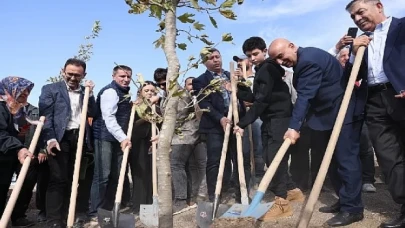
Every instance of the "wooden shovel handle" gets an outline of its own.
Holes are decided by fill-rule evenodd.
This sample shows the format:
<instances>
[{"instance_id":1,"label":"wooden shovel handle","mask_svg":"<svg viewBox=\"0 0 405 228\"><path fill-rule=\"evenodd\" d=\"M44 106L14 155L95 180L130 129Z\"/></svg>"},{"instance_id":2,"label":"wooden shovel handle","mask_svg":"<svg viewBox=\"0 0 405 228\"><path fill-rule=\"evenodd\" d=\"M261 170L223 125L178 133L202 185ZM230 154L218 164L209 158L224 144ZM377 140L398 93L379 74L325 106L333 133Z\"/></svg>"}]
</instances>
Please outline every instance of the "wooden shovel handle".
<instances>
[{"instance_id":1,"label":"wooden shovel handle","mask_svg":"<svg viewBox=\"0 0 405 228\"><path fill-rule=\"evenodd\" d=\"M157 185L157 142L153 141L155 142L152 142L152 178L153 196L157 196L158 192ZM152 138L155 138L157 129L156 123L154 122L152 122L152 128L151 126L152 132ZM154 105L152 105L152 109L153 113L156 113L156 106Z\"/></svg>"},{"instance_id":2,"label":"wooden shovel handle","mask_svg":"<svg viewBox=\"0 0 405 228\"><path fill-rule=\"evenodd\" d=\"M232 128L231 130L232 125L228 123L226 126L226 127L223 144L222 148L221 155L217 180L215 191L215 195L220 195L222 187L222 183L224 170L225 166L226 158L228 149L229 139L230 134L232 130ZM232 118L232 103L231 103L228 111L227 117L230 121Z\"/></svg>"},{"instance_id":3,"label":"wooden shovel handle","mask_svg":"<svg viewBox=\"0 0 405 228\"><path fill-rule=\"evenodd\" d=\"M242 136L238 133L236 134L237 144L237 152L238 170L240 186L241 198L242 204L245 205L249 204L248 199L247 187L246 185L244 169L244 165L242 141ZM231 99L233 106L233 110L234 124L236 125L239 121L238 109L237 100L238 102L236 93L237 89L237 82L234 78L235 74L234 73L234 62L230 62L231 79L232 93L232 99Z\"/></svg>"},{"instance_id":4,"label":"wooden shovel handle","mask_svg":"<svg viewBox=\"0 0 405 228\"><path fill-rule=\"evenodd\" d=\"M21 169L12 192L7 204L0 221L0 228L7 227L7 225L9 220L20 192L23 184L30 165L31 159L30 157L25 158L25 159ZM30 144L29 150L32 154L34 152L43 126L44 125L45 117L41 116L39 120L39 122L37 126L32 140Z\"/></svg>"},{"instance_id":5,"label":"wooden shovel handle","mask_svg":"<svg viewBox=\"0 0 405 228\"><path fill-rule=\"evenodd\" d=\"M89 87L85 87L85 94L84 96L82 110L80 118L80 123L78 140L74 169L73 179L71 189L71 194L69 208L69 212L67 222L67 227L73 227L75 215L76 204L78 185L80 170L82 154L84 140L86 123L87 119L88 102L90 93L90 89Z\"/></svg>"},{"instance_id":6,"label":"wooden shovel handle","mask_svg":"<svg viewBox=\"0 0 405 228\"><path fill-rule=\"evenodd\" d=\"M121 165L120 172L117 189L115 198L115 202L117 203L121 203L123 188L125 175L128 161L128 156L130 149L131 148L127 146L124 150L123 153L123 157ZM132 104L131 114L128 127L127 134L127 139L131 139L132 137L132 133L135 117L136 105Z\"/></svg>"},{"instance_id":7,"label":"wooden shovel handle","mask_svg":"<svg viewBox=\"0 0 405 228\"><path fill-rule=\"evenodd\" d=\"M319 197L320 193L322 187L334 152L344 120L350 100L352 94L356 79L358 74L365 51L365 47L363 46L358 49L357 53L351 73L341 105L338 114L329 142L327 146L325 154L313 187L302 215L299 221L298 228L304 228L308 227L310 220L312 216L315 205Z\"/></svg>"}]
</instances>

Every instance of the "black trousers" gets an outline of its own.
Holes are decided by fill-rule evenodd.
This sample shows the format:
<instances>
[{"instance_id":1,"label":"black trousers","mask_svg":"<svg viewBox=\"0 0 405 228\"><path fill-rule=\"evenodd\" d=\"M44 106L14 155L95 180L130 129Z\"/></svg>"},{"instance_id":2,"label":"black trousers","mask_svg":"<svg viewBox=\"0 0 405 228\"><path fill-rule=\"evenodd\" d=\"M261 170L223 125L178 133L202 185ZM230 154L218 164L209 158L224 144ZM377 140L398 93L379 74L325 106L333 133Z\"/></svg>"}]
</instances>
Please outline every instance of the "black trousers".
<instances>
[{"instance_id":1,"label":"black trousers","mask_svg":"<svg viewBox=\"0 0 405 228\"><path fill-rule=\"evenodd\" d=\"M48 160L50 175L47 191L46 200L46 210L48 223L52 224L56 222L61 222L67 218L71 191L71 186L73 177L74 165L76 155L78 135L78 131L65 131L64 137L62 139L59 143L61 151L56 152L56 156L49 155Z\"/></svg>"},{"instance_id":2,"label":"black trousers","mask_svg":"<svg viewBox=\"0 0 405 228\"><path fill-rule=\"evenodd\" d=\"M12 177L16 168L18 165L17 155L16 154L12 155L12 154L5 155L1 154L0 157L0 210L0 215L2 215L4 211L6 205L9 189L11 183Z\"/></svg>"},{"instance_id":3,"label":"black trousers","mask_svg":"<svg viewBox=\"0 0 405 228\"><path fill-rule=\"evenodd\" d=\"M360 146L360 152L359 152L362 165L362 178L363 184L369 183L374 185L375 181L375 174L374 155L374 151L369 137L368 128L366 124L363 124L362 131L361 129Z\"/></svg>"},{"instance_id":4,"label":"black trousers","mask_svg":"<svg viewBox=\"0 0 405 228\"><path fill-rule=\"evenodd\" d=\"M358 121L353 123L343 125L339 137L328 172L330 180L331 181L336 194L338 195L341 208L341 211L353 213L362 212L364 208L362 203L361 196L362 178L361 163L359 155L360 134L361 134L362 121ZM311 153L313 153L322 160L328 144L332 131L333 130L321 131L312 130L311 133L312 140L311 147ZM316 161L317 168L315 169L318 173L321 161Z\"/></svg>"},{"instance_id":5,"label":"black trousers","mask_svg":"<svg viewBox=\"0 0 405 228\"><path fill-rule=\"evenodd\" d=\"M291 155L290 172L292 180L296 183L297 187L304 191L310 190L312 183L310 186L310 179L312 176L311 184L316 177L317 172L315 172L310 175L310 172L315 169L310 167L310 158L309 160L310 155L309 150L310 152L311 138L311 130L305 123L300 131L300 138L295 145L292 146ZM318 160L314 153L311 153L311 161ZM314 165L313 161L311 164Z\"/></svg>"},{"instance_id":6,"label":"black trousers","mask_svg":"<svg viewBox=\"0 0 405 228\"><path fill-rule=\"evenodd\" d=\"M383 173L391 195L394 201L399 204L405 204L405 135L405 100L403 99L395 98L396 92L391 88L380 91L373 91L371 87L369 90L369 95L366 107L366 111L367 115L366 119L370 138L374 148L379 165Z\"/></svg>"},{"instance_id":7,"label":"black trousers","mask_svg":"<svg viewBox=\"0 0 405 228\"><path fill-rule=\"evenodd\" d=\"M283 137L289 126L290 118L281 118L277 119L272 119L269 121L264 121L261 127L262 131L263 155L267 166L269 167L270 165L284 141ZM280 163L278 168L268 188L277 196L286 199L287 195L287 191L295 188L295 185L292 180L288 172L288 160L291 150L290 148L285 155Z\"/></svg>"},{"instance_id":8,"label":"black trousers","mask_svg":"<svg viewBox=\"0 0 405 228\"><path fill-rule=\"evenodd\" d=\"M214 200L215 194L214 195L216 185L222 148L224 139L224 134L216 134L212 133L210 134L205 134L201 136L201 140L206 142L207 148L207 157L206 176L207 188L210 202ZM239 176L237 158L236 136L232 132L229 139L227 155L226 162L227 163L225 169L229 170L230 166L230 162L232 159L234 169L236 170L235 175ZM248 153L243 153L243 163L244 168L246 185L248 185L250 178L250 157ZM241 198L239 181L236 181L235 186L237 188L236 193L236 201L239 202ZM229 172L224 171L228 176L233 172ZM226 180L224 176L224 181L231 180L227 176ZM223 187L223 191L225 190Z\"/></svg>"}]
</instances>

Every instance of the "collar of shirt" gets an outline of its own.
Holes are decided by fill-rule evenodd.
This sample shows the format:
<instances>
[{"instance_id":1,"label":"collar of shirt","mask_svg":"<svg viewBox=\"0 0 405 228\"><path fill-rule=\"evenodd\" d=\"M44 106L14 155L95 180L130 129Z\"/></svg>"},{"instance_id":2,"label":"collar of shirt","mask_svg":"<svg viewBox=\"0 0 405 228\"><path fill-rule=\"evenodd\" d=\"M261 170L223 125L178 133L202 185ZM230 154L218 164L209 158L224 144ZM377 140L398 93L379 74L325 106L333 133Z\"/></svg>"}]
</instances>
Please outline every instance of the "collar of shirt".
<instances>
[{"instance_id":1,"label":"collar of shirt","mask_svg":"<svg viewBox=\"0 0 405 228\"><path fill-rule=\"evenodd\" d=\"M74 90L70 88L66 82L67 81L64 81L67 88L68 92L80 93L82 90L80 84L78 88Z\"/></svg>"},{"instance_id":2,"label":"collar of shirt","mask_svg":"<svg viewBox=\"0 0 405 228\"><path fill-rule=\"evenodd\" d=\"M388 30L392 21L392 17L390 16L391 17L386 17L388 18L381 23L376 26L375 31L384 31Z\"/></svg>"}]
</instances>

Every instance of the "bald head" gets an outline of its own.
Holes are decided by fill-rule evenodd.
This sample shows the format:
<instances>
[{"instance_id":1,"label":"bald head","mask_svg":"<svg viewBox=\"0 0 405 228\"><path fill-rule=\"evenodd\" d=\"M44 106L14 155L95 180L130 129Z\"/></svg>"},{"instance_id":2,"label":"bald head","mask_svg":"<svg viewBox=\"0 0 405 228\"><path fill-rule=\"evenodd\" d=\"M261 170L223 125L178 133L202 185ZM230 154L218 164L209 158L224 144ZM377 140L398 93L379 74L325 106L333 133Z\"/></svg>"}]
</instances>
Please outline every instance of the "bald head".
<instances>
[{"instance_id":1,"label":"bald head","mask_svg":"<svg viewBox=\"0 0 405 228\"><path fill-rule=\"evenodd\" d=\"M296 65L297 61L297 50L298 48L290 41L284 38L279 38L272 41L268 49L268 53L270 58L277 62L277 63L286 67L292 67Z\"/></svg>"}]
</instances>

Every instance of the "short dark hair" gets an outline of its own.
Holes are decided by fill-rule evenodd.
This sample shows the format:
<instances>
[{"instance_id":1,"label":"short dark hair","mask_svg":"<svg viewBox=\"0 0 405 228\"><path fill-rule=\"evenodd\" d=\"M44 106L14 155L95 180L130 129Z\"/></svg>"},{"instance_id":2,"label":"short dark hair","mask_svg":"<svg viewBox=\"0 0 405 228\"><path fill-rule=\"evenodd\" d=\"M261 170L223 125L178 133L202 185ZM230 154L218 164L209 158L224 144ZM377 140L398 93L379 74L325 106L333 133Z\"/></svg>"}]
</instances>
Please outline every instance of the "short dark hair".
<instances>
[{"instance_id":1,"label":"short dark hair","mask_svg":"<svg viewBox=\"0 0 405 228\"><path fill-rule=\"evenodd\" d=\"M379 0L351 0L347 5L345 9L347 11L348 11L352 8L354 4L361 2L366 3L372 2L381 3L381 1Z\"/></svg>"},{"instance_id":2,"label":"short dark hair","mask_svg":"<svg viewBox=\"0 0 405 228\"><path fill-rule=\"evenodd\" d=\"M260 37L253 36L255 37L251 37L244 41L242 48L244 54L246 54L246 52L256 50L254 49L258 49L262 51L266 49L267 47L265 41Z\"/></svg>"},{"instance_id":3,"label":"short dark hair","mask_svg":"<svg viewBox=\"0 0 405 228\"><path fill-rule=\"evenodd\" d=\"M205 63L208 59L208 55L214 53L215 52L219 52L217 53L221 54L219 50L215 48L211 47L209 48L208 49L209 54L207 55L208 54L202 53L200 53L200 57L203 63Z\"/></svg>"},{"instance_id":4,"label":"short dark hair","mask_svg":"<svg viewBox=\"0 0 405 228\"><path fill-rule=\"evenodd\" d=\"M129 67L125 65L118 65L114 67L113 70L113 74L114 74L119 70L129 71L132 72L132 69Z\"/></svg>"},{"instance_id":5,"label":"short dark hair","mask_svg":"<svg viewBox=\"0 0 405 228\"><path fill-rule=\"evenodd\" d=\"M168 72L167 68L157 68L154 72L154 78L155 82L158 82L162 80L166 80L167 74L167 70Z\"/></svg>"},{"instance_id":6,"label":"short dark hair","mask_svg":"<svg viewBox=\"0 0 405 228\"><path fill-rule=\"evenodd\" d=\"M86 63L82 60L74 58L69 58L65 63L64 68L65 70L68 65L72 65L79 66L83 68L84 72L86 72Z\"/></svg>"},{"instance_id":7,"label":"short dark hair","mask_svg":"<svg viewBox=\"0 0 405 228\"><path fill-rule=\"evenodd\" d=\"M184 82L186 85L187 80L191 79L195 79L195 77L190 76L192 77L187 77Z\"/></svg>"}]
</instances>

